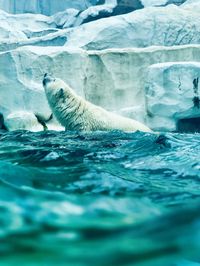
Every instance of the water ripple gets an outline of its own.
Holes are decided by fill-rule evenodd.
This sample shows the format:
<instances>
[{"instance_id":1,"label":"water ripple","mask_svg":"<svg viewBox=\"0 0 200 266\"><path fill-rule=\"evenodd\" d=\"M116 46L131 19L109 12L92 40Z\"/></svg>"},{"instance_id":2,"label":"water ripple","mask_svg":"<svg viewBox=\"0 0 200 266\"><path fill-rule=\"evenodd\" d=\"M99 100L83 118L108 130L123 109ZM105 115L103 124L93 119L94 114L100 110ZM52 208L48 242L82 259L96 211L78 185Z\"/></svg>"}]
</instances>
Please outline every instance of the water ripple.
<instances>
[{"instance_id":1,"label":"water ripple","mask_svg":"<svg viewBox=\"0 0 200 266\"><path fill-rule=\"evenodd\" d=\"M32 265L61 265L81 265L139 265L163 265L170 266L175 265L178 260L185 261L190 260L199 261L199 239L200 225L199 206L200 194L199 190L200 180L200 134L167 134L162 136L146 133L101 132L89 133L63 132L50 132L32 133L23 131L8 133L0 132L0 241L5 244L0 246L1 265L19 265L31 260Z\"/></svg>"}]
</instances>

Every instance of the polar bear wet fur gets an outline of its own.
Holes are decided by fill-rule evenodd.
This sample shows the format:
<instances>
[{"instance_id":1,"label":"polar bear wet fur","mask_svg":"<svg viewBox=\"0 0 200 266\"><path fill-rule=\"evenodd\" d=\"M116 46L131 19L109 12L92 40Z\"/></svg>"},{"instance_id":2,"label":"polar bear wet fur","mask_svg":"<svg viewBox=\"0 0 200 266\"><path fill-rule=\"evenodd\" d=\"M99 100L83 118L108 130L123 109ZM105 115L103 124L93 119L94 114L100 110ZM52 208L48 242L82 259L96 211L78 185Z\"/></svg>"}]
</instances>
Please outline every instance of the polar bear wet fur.
<instances>
[{"instance_id":1,"label":"polar bear wet fur","mask_svg":"<svg viewBox=\"0 0 200 266\"><path fill-rule=\"evenodd\" d=\"M43 81L43 84L49 105L58 121L64 126L66 130L85 131L97 131L95 130L104 131L118 130L129 131L137 131L152 132L148 127L137 121L127 118L121 116L106 110L89 102L75 93L65 82L60 79L51 76L45 73Z\"/></svg>"}]
</instances>

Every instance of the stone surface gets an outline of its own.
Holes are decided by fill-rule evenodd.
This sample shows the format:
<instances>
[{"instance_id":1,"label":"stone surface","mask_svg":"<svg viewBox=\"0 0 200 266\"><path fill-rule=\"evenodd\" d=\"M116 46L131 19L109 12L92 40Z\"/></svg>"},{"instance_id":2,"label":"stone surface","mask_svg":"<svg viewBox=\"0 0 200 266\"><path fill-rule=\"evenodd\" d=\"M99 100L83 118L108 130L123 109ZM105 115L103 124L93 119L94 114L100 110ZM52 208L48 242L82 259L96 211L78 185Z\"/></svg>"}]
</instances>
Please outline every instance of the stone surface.
<instances>
[{"instance_id":1,"label":"stone surface","mask_svg":"<svg viewBox=\"0 0 200 266\"><path fill-rule=\"evenodd\" d=\"M66 9L65 11L59 12L52 16L51 21L53 23L55 23L56 27L61 28L66 28L73 27L75 24L77 20L77 16L79 15L80 11L78 9L74 9L70 8L71 9Z\"/></svg>"},{"instance_id":2,"label":"stone surface","mask_svg":"<svg viewBox=\"0 0 200 266\"><path fill-rule=\"evenodd\" d=\"M44 130L43 126L40 124L34 114L29 112L19 111L21 112L17 112L9 114L7 117L5 117L4 123L6 127L9 131L20 130L29 130L35 132Z\"/></svg>"},{"instance_id":3,"label":"stone surface","mask_svg":"<svg viewBox=\"0 0 200 266\"><path fill-rule=\"evenodd\" d=\"M200 9L200 5L192 4L178 7L174 5L170 5L165 7L151 7L135 11L125 15L103 19L83 25L77 28L75 28L63 33L67 38L66 46L70 47L80 47L91 50L98 50L110 48L141 47L145 47L153 45L163 45L168 46L200 43L200 21L199 17Z\"/></svg>"},{"instance_id":4,"label":"stone surface","mask_svg":"<svg viewBox=\"0 0 200 266\"><path fill-rule=\"evenodd\" d=\"M156 64L149 67L149 70L146 87L146 98L148 117L148 124L153 126L154 129L160 131L165 130L174 131L182 129L183 130L184 125L188 127L192 118L200 118L200 63L194 62L175 62L173 63L168 63Z\"/></svg>"},{"instance_id":5,"label":"stone surface","mask_svg":"<svg viewBox=\"0 0 200 266\"><path fill-rule=\"evenodd\" d=\"M35 82L31 77L34 70L34 68L38 68L34 65L34 58L27 51L22 55L15 51L0 54L0 99L0 111L5 117L12 113L24 110L33 113L40 113L45 114L47 118L50 116L51 112L47 104L45 96L40 84ZM26 63L30 65L26 70L26 74L23 66L27 64Z\"/></svg>"},{"instance_id":6,"label":"stone surface","mask_svg":"<svg viewBox=\"0 0 200 266\"><path fill-rule=\"evenodd\" d=\"M1 9L7 12L16 14L19 13L29 13L51 15L65 10L70 8L74 8L82 11L86 9L91 6L103 4L115 4L117 8L115 12L123 14L142 7L145 6L156 6L171 3L179 4L185 1L183 0L56 0L58 1L52 0L33 0L29 1L25 0L0 0L0 9Z\"/></svg>"},{"instance_id":7,"label":"stone surface","mask_svg":"<svg viewBox=\"0 0 200 266\"><path fill-rule=\"evenodd\" d=\"M71 11L69 14L69 9L68 9L64 12L58 13L54 16L56 17L55 21L58 20L57 18L63 22L56 25L59 27L66 28L70 27L74 27L79 26L83 24L103 18L112 16L114 13L115 7L117 6L113 5L107 5L103 4L105 5L94 6L90 7L86 10L82 12L77 11L72 13ZM60 24L64 23L63 24L63 25ZM65 17L65 22L64 20Z\"/></svg>"},{"instance_id":8,"label":"stone surface","mask_svg":"<svg viewBox=\"0 0 200 266\"><path fill-rule=\"evenodd\" d=\"M57 27L62 28L74 27L79 26L86 23L100 19L118 15L123 14L125 14L135 10L140 9L144 7L139 0L131 1L133 0L127 1L121 0L115 1L117 0L108 0L103 4L101 5L91 6L85 10L80 12L79 10L75 9L67 9L64 11L56 13L52 18L52 21L56 23Z\"/></svg>"},{"instance_id":9,"label":"stone surface","mask_svg":"<svg viewBox=\"0 0 200 266\"><path fill-rule=\"evenodd\" d=\"M187 0L141 0L141 1L144 6L144 7L155 6L163 6L167 5L172 4L180 5L184 3Z\"/></svg>"},{"instance_id":10,"label":"stone surface","mask_svg":"<svg viewBox=\"0 0 200 266\"><path fill-rule=\"evenodd\" d=\"M7 12L16 14L17 13L39 13L47 15L51 15L64 10L68 8L75 8L80 10L84 10L88 8L89 6L97 4L102 1L96 0L56 0L58 1L52 0L4 0L0 0L0 9L4 10Z\"/></svg>"},{"instance_id":11,"label":"stone surface","mask_svg":"<svg viewBox=\"0 0 200 266\"><path fill-rule=\"evenodd\" d=\"M140 121L145 122L146 117L145 98L145 83L147 75L147 70L150 65L170 61L200 61L200 45L191 46L168 47L133 48L131 49L114 49L103 51L86 51L79 49L70 50L65 47L23 47L16 50L0 53L0 71L1 75L0 92L0 112L6 117L11 113L21 111L21 110L41 115L47 120L51 113L47 103L43 88L41 83L44 73L53 73L56 77L61 78L66 82L80 95L84 97L88 100L109 110L131 117ZM149 124L153 129L155 128Z\"/></svg>"},{"instance_id":12,"label":"stone surface","mask_svg":"<svg viewBox=\"0 0 200 266\"><path fill-rule=\"evenodd\" d=\"M110 48L145 47L156 45L161 45L168 46L190 44L196 44L200 43L200 21L199 19L200 5L194 4L189 4L179 7L174 5L170 5L166 7L151 7L135 11L124 15L101 19L76 27L68 29L57 29L60 28L70 27L87 22L88 16L80 18L82 13L78 15L77 10L69 10L61 14L61 16L55 16L55 20L49 17L38 15L34 17L34 15L19 15L15 16L1 13L3 23L1 24L0 39L0 51L4 51L27 45L44 46L56 46L79 47L91 50L98 50ZM93 11L98 10L99 7L94 7ZM89 12L87 10L83 12Z\"/></svg>"},{"instance_id":13,"label":"stone surface","mask_svg":"<svg viewBox=\"0 0 200 266\"><path fill-rule=\"evenodd\" d=\"M0 11L0 30L1 28L0 35L0 39L1 43L17 42L21 42L34 38L42 36L44 36L49 33L57 31L55 23L50 21L50 18L46 16L38 14L37 15L29 14L15 15L9 14L1 10Z\"/></svg>"},{"instance_id":14,"label":"stone surface","mask_svg":"<svg viewBox=\"0 0 200 266\"><path fill-rule=\"evenodd\" d=\"M183 5L183 6L193 4L199 4L200 2L200 0L187 0Z\"/></svg>"},{"instance_id":15,"label":"stone surface","mask_svg":"<svg viewBox=\"0 0 200 266\"><path fill-rule=\"evenodd\" d=\"M167 4L168 0L141 0L142 4L146 7L153 6L158 6Z\"/></svg>"}]
</instances>

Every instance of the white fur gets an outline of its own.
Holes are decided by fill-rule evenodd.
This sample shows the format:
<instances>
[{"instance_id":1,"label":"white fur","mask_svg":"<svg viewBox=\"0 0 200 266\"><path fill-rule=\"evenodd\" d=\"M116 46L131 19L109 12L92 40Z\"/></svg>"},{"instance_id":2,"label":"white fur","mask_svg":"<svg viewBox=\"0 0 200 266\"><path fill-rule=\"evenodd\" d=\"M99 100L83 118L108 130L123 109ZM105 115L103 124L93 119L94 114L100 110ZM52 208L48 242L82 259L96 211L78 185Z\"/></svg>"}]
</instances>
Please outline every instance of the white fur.
<instances>
[{"instance_id":1,"label":"white fur","mask_svg":"<svg viewBox=\"0 0 200 266\"><path fill-rule=\"evenodd\" d=\"M49 78L51 80L44 85L45 91L50 106L54 114L58 120L67 130L86 131L93 131L97 130L104 131L116 130L131 131L138 131L151 132L151 130L140 122L127 118L118 115L110 112L87 101L81 97L76 94L65 82L60 79Z\"/></svg>"}]
</instances>

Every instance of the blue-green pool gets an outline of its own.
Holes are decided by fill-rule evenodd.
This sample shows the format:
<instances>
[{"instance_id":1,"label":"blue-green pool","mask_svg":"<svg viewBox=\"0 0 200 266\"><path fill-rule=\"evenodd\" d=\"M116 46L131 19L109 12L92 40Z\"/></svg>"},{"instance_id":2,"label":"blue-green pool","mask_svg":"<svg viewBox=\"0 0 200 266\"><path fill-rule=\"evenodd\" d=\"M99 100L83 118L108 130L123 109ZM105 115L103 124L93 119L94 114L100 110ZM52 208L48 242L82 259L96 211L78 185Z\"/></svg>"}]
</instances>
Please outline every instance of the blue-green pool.
<instances>
[{"instance_id":1,"label":"blue-green pool","mask_svg":"<svg viewBox=\"0 0 200 266\"><path fill-rule=\"evenodd\" d=\"M50 132L33 133L21 131L10 133L0 132L0 266L25 265L54 266L120 266L124 265L173 266L196 266L200 264L200 134L168 134L160 138L154 134L113 132L109 133L90 133Z\"/></svg>"}]
</instances>

